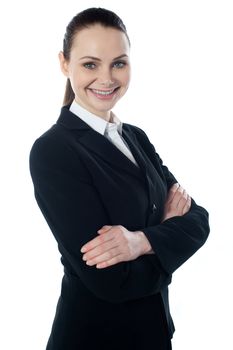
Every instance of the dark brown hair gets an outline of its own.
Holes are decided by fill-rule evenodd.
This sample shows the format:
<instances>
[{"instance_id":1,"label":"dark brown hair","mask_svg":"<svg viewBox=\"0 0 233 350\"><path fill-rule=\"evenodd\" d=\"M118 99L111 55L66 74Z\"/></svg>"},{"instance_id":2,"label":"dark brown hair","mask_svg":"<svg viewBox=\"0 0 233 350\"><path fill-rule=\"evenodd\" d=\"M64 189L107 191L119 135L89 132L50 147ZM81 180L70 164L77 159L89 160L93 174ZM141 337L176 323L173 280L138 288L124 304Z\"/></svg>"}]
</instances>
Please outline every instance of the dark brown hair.
<instances>
[{"instance_id":1,"label":"dark brown hair","mask_svg":"<svg viewBox=\"0 0 233 350\"><path fill-rule=\"evenodd\" d=\"M105 27L109 27L114 28L123 32L126 36L130 45L130 41L124 24L120 17L113 12L109 10L102 8L89 8L77 14L70 22L66 28L66 32L64 36L63 43L63 53L65 60L69 61L74 38L77 32L92 25L96 24L100 24ZM64 96L63 105L71 104L75 96L71 86L70 80L67 79L66 87Z\"/></svg>"}]
</instances>

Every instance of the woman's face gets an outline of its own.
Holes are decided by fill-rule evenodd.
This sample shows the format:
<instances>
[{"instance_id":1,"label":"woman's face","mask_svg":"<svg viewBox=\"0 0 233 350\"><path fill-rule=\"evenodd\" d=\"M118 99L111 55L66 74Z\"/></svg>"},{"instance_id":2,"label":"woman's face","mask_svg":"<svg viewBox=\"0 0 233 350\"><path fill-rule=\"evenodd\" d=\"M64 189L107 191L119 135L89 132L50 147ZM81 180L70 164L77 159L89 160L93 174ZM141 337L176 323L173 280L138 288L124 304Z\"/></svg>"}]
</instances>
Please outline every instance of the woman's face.
<instances>
[{"instance_id":1,"label":"woman's face","mask_svg":"<svg viewBox=\"0 0 233 350\"><path fill-rule=\"evenodd\" d=\"M127 38L123 32L113 28L104 27L99 24L97 24L81 30L77 33L74 39L69 61L65 60L62 52L59 53L59 57L62 71L70 80L71 85L75 94L75 100L83 107L89 111L107 120L110 118L110 111L119 99L124 95L128 88L130 80L129 44Z\"/></svg>"}]
</instances>

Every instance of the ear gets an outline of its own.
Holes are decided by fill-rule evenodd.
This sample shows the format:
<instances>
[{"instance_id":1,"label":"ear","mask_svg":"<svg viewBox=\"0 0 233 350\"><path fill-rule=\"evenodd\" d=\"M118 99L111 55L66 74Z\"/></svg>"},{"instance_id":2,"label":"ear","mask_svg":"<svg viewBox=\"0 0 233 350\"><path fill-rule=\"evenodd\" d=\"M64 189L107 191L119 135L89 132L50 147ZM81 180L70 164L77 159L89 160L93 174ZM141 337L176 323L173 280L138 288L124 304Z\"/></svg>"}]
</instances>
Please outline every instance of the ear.
<instances>
[{"instance_id":1,"label":"ear","mask_svg":"<svg viewBox=\"0 0 233 350\"><path fill-rule=\"evenodd\" d=\"M63 52L61 50L58 55L59 60L60 64L60 67L63 74L68 78L69 76L68 63L64 56Z\"/></svg>"}]
</instances>

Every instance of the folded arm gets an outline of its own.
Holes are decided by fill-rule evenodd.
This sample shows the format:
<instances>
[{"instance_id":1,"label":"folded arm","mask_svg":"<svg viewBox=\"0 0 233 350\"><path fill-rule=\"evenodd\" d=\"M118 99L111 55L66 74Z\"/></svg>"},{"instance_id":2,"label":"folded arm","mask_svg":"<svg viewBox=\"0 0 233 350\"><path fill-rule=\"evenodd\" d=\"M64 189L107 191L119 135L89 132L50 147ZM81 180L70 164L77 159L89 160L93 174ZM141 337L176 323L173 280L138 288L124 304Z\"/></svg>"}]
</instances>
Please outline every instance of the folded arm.
<instances>
[{"instance_id":1,"label":"folded arm","mask_svg":"<svg viewBox=\"0 0 233 350\"><path fill-rule=\"evenodd\" d=\"M133 232L129 231L121 225L113 226L104 225L98 232L99 236L98 236L84 245L80 251L84 253L83 258L89 266L96 265L97 268L105 268L123 261L130 261L136 259L138 256L146 254L155 254L150 243L145 235L142 231L135 231ZM176 183L170 189L165 204L162 222L174 216L181 216L185 214L190 210L191 204L191 198L181 186Z\"/></svg>"},{"instance_id":2,"label":"folded arm","mask_svg":"<svg viewBox=\"0 0 233 350\"><path fill-rule=\"evenodd\" d=\"M134 260L117 264L106 269L97 269L93 266L88 266L82 259L81 247L96 236L99 229L108 223L108 217L97 192L85 167L75 152L58 139L46 136L35 141L30 154L30 169L35 191L36 200L46 220L58 243L59 249L65 262L67 261L72 270L82 281L86 287L98 297L108 301L116 303L148 296L158 292L170 283L171 277L162 267L156 255L143 255Z\"/></svg>"},{"instance_id":3,"label":"folded arm","mask_svg":"<svg viewBox=\"0 0 233 350\"><path fill-rule=\"evenodd\" d=\"M166 271L171 274L200 248L204 243L208 236L209 231L208 218L208 213L204 208L197 206L194 201L178 183L167 167L163 165L162 161L159 156L155 151L154 147L149 141L145 133L142 130L140 136L144 138L143 143L143 149L167 184L168 194L164 207L164 213L161 222L161 224L143 228L139 231L131 232L124 227L120 226L105 226L98 233L102 237L96 237L89 241L84 246L86 249L83 258L88 264L93 265L97 264L96 268L105 268L123 261L135 260L139 255L156 255Z\"/></svg>"},{"instance_id":4,"label":"folded arm","mask_svg":"<svg viewBox=\"0 0 233 350\"><path fill-rule=\"evenodd\" d=\"M143 228L142 230L149 241L153 250L156 254L161 264L168 274L171 274L187 260L204 244L208 237L210 229L209 226L208 213L204 208L200 206L191 197L191 207L183 216L174 216L166 219L158 225ZM164 164L158 154L157 154L153 145L149 140L144 131L136 127L135 130L138 139L140 143L143 143L143 147L154 166L158 170L167 183L168 191L177 181L174 176Z\"/></svg>"}]
</instances>

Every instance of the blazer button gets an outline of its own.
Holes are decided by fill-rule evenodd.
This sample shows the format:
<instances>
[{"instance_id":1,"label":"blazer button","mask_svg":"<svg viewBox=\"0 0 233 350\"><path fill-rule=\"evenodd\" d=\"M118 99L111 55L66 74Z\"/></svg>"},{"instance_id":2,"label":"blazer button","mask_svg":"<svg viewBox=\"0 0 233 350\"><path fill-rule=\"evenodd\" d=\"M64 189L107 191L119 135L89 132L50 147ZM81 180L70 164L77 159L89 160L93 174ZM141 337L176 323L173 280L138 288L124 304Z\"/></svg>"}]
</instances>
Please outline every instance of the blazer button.
<instances>
[{"instance_id":1,"label":"blazer button","mask_svg":"<svg viewBox=\"0 0 233 350\"><path fill-rule=\"evenodd\" d=\"M152 213L156 212L157 208L154 202L151 207L151 211Z\"/></svg>"}]
</instances>

